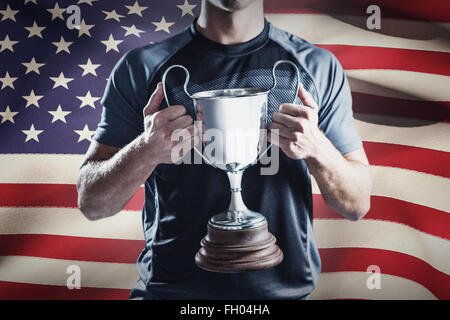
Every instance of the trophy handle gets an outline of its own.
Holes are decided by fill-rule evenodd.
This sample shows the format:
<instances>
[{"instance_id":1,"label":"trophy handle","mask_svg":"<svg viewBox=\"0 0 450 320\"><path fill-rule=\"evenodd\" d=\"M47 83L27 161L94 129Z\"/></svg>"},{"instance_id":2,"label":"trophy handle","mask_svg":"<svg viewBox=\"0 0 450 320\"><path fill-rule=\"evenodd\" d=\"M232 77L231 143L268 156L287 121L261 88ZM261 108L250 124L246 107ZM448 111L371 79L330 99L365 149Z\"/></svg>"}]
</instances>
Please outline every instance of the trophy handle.
<instances>
[{"instance_id":1,"label":"trophy handle","mask_svg":"<svg viewBox=\"0 0 450 320\"><path fill-rule=\"evenodd\" d=\"M190 79L190 74L187 68L182 65L173 65L166 69L162 77L162 80L164 96L167 106L168 106L172 105L169 103L168 96L166 90L166 78L169 71L175 68L179 68L183 69L186 75L185 81L183 87L184 91L187 95L188 97L192 99L192 95L188 92L187 87L188 84ZM208 164L216 168L218 168L210 161L194 146L193 148L198 155L201 156L204 161ZM194 120L196 120L196 113L197 109L195 103L193 104L194 108Z\"/></svg>"},{"instance_id":2,"label":"trophy handle","mask_svg":"<svg viewBox=\"0 0 450 320\"><path fill-rule=\"evenodd\" d=\"M294 98L295 99L291 102L294 103L298 93L300 87L301 81L300 76L300 72L296 64L289 60L278 60L274 65L272 69L272 75L273 83L272 87L268 90L269 92L275 88L277 84L277 79L275 73L277 67L282 64L290 64L294 69L296 73L297 81L296 89ZM259 161L268 151L271 148L272 144L271 142L264 152L261 153L259 157L255 160L255 162Z\"/></svg>"}]
</instances>

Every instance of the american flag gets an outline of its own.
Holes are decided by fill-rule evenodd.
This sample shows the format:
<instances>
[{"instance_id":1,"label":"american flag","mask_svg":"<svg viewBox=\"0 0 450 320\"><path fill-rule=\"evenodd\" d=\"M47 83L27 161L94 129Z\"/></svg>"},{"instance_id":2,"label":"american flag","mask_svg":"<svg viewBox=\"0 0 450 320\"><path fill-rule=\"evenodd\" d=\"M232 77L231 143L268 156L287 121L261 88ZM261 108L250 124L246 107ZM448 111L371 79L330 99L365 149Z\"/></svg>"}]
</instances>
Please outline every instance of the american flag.
<instances>
[{"instance_id":1,"label":"american flag","mask_svg":"<svg viewBox=\"0 0 450 320\"><path fill-rule=\"evenodd\" d=\"M167 38L183 30L200 11L200 0L124 0L118 1L96 0L0 0L0 299L126 299L138 276L135 262L144 245L140 214L143 201L143 189L139 191L122 212L113 217L93 222L86 220L77 208L76 174L100 118L102 106L99 101L110 73L117 60L130 49ZM309 0L300 1L274 0L265 2L267 19L275 25L333 52L345 68L353 92L355 120L375 176L371 210L360 222L347 221L326 207L318 189L314 183L314 226L323 264L321 279L311 299L450 299L450 110L450 6L447 0L426 1L352 0L341 1ZM375 4L381 8L381 30L368 30L366 8ZM68 266L77 265L81 271L81 289L67 289ZM381 274L381 288L368 289L368 266L377 265ZM65 8L75 4L80 8L81 22L75 30L66 27L71 15Z\"/></svg>"}]
</instances>

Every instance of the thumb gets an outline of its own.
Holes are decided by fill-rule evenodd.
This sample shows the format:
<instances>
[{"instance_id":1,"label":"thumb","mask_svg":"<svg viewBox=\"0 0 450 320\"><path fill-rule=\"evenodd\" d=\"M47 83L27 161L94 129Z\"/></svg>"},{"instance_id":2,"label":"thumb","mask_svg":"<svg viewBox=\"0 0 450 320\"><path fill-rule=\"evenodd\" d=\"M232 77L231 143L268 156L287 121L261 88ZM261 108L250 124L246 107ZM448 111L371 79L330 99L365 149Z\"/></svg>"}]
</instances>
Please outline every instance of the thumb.
<instances>
[{"instance_id":1,"label":"thumb","mask_svg":"<svg viewBox=\"0 0 450 320\"><path fill-rule=\"evenodd\" d=\"M317 103L315 102L313 98L308 91L304 88L302 83L300 82L299 86L298 95L304 105L313 109L318 109Z\"/></svg>"},{"instance_id":2,"label":"thumb","mask_svg":"<svg viewBox=\"0 0 450 320\"><path fill-rule=\"evenodd\" d=\"M148 115L152 114L158 111L164 96L163 86L161 82L159 82L155 90L152 94L146 106L143 111L144 117Z\"/></svg>"}]
</instances>

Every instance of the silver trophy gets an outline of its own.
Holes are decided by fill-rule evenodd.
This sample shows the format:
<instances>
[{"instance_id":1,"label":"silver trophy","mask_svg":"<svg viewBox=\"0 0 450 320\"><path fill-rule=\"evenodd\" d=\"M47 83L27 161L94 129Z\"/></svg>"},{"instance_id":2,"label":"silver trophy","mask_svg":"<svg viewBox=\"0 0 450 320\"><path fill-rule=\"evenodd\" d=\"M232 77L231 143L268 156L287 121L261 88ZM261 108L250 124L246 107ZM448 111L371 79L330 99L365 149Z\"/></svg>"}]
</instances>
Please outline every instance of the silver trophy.
<instances>
[{"instance_id":1,"label":"silver trophy","mask_svg":"<svg viewBox=\"0 0 450 320\"><path fill-rule=\"evenodd\" d=\"M231 201L227 210L217 214L210 218L207 228L207 234L201 241L201 247L195 257L196 264L203 269L216 272L238 272L265 269L278 265L283 260L283 253L276 244L276 239L268 230L266 218L261 213L250 210L244 204L241 193L241 182L244 171L250 166L254 164L268 151L271 145L266 147L267 115L268 93L277 86L276 69L280 64L289 64L294 68L297 78L297 94L300 84L300 74L298 68L293 62L286 60L278 60L272 68L273 85L270 89L258 88L243 88L203 91L192 94L188 92L187 87L190 77L189 71L183 65L173 65L164 72L162 79L166 103L170 106L166 89L166 78L169 71L175 68L182 68L187 76L184 83L184 91L194 101L194 112L202 116L202 124L205 130L203 148L203 152L194 147L195 152L199 154L207 164L226 172L230 182L231 192Z\"/></svg>"}]
</instances>

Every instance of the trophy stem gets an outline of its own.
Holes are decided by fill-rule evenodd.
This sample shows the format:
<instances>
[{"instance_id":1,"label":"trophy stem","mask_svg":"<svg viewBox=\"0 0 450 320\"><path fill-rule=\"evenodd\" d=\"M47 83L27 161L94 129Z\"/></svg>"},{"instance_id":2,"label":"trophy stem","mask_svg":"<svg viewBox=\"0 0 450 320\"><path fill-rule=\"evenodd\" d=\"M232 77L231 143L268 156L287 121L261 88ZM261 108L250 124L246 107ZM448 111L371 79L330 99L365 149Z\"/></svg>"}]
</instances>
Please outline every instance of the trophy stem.
<instances>
[{"instance_id":1,"label":"trophy stem","mask_svg":"<svg viewBox=\"0 0 450 320\"><path fill-rule=\"evenodd\" d=\"M230 181L231 199L227 214L230 221L237 222L241 222L242 218L242 212L248 210L243 201L241 193L242 187L241 189L241 184L243 173L243 171L227 171L227 175Z\"/></svg>"}]
</instances>

